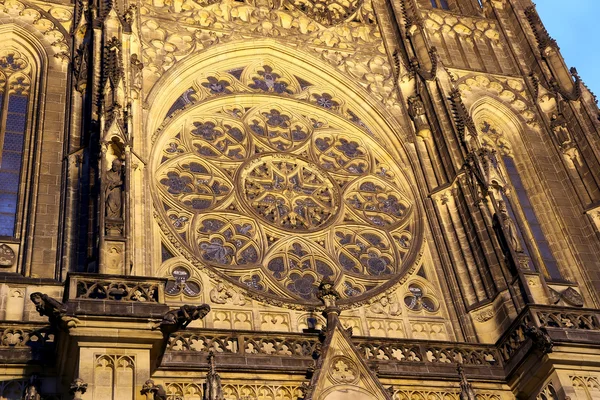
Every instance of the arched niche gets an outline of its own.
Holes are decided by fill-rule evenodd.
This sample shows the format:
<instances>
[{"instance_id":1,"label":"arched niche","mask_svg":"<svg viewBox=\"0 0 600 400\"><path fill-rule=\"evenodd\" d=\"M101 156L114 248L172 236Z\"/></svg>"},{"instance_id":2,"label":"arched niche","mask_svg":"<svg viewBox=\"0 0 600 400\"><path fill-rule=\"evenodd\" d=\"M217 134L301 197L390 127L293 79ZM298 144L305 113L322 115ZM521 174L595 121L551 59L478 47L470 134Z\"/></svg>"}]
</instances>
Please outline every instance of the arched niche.
<instances>
[{"instance_id":1,"label":"arched niche","mask_svg":"<svg viewBox=\"0 0 600 400\"><path fill-rule=\"evenodd\" d=\"M39 179L40 161L43 157L42 149L45 107L45 99L47 95L64 96L64 90L60 91L55 88L48 89L46 85L48 73L55 69L55 64L49 60L48 55L54 52L44 39L42 34L35 29L27 29L14 23L0 24L0 35L3 45L1 51L4 62L9 64L15 60L23 60L23 69L11 69L11 77L7 79L8 75L4 73L2 85L8 85L3 88L3 107L10 106L10 98L14 95L27 99L25 108L18 112L24 115L24 130L19 135L23 135L20 154L20 169L16 208L14 212L15 224L12 246L17 255L14 271L27 275L36 274L42 275L41 271L30 271L31 260L39 255L27 250L33 246L33 240L28 240L27 231L34 233L37 203L29 199L36 199ZM43 267L44 272L54 277L53 268ZM8 114L2 111L2 118L8 118Z\"/></svg>"},{"instance_id":2,"label":"arched niche","mask_svg":"<svg viewBox=\"0 0 600 400\"><path fill-rule=\"evenodd\" d=\"M533 156L524 139L526 132L523 127L527 126L524 120L515 114L503 104L492 98L486 97L474 103L471 107L471 114L483 145L495 149L502 168L504 179L511 185L504 187L504 192L508 197L514 215L517 219L531 256L540 270L545 272L547 277L551 279L563 279L557 261L566 254L558 243L561 229L558 220L554 219L550 221L545 217L548 209L552 204L546 193Z\"/></svg>"}]
</instances>

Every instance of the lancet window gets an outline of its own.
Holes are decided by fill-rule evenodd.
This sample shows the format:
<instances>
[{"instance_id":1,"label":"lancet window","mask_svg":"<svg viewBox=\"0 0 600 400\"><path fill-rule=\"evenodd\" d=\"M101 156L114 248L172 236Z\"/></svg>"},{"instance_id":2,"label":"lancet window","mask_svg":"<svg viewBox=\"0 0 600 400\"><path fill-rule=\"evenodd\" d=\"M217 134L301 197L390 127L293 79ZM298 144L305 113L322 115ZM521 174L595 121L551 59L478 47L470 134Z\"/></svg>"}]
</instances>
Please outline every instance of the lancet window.
<instances>
[{"instance_id":1,"label":"lancet window","mask_svg":"<svg viewBox=\"0 0 600 400\"><path fill-rule=\"evenodd\" d=\"M548 239L543 231L540 223L524 185L522 177L516 164L514 156L502 130L484 120L480 127L485 136L485 145L497 149L503 166L504 174L511 189L505 188L502 199L506 207L506 211L512 220L518 224L517 242L513 246L517 252L522 252L534 260L538 260L543 266L539 269L545 271L548 278L557 280L562 279L559 270L556 260L551 251ZM539 254L539 257L534 257L533 254Z\"/></svg>"},{"instance_id":2,"label":"lancet window","mask_svg":"<svg viewBox=\"0 0 600 400\"><path fill-rule=\"evenodd\" d=\"M450 9L449 8L449 5L447 1L448 0L431 0L432 7L435 8L440 8L446 10Z\"/></svg>"},{"instance_id":3,"label":"lancet window","mask_svg":"<svg viewBox=\"0 0 600 400\"><path fill-rule=\"evenodd\" d=\"M550 278L555 279L560 279L561 277L556 261L552 253L547 239L542 230L541 225L534 211L516 166L514 160L511 156L506 155L502 157L508 176L515 191L515 195L519 203L537 246L543 263Z\"/></svg>"},{"instance_id":4,"label":"lancet window","mask_svg":"<svg viewBox=\"0 0 600 400\"><path fill-rule=\"evenodd\" d=\"M30 112L31 65L19 51L7 49L0 52L0 190L0 237L16 238L19 236L18 231L19 200L22 195L21 185L24 160L24 152L27 139L28 112Z\"/></svg>"}]
</instances>

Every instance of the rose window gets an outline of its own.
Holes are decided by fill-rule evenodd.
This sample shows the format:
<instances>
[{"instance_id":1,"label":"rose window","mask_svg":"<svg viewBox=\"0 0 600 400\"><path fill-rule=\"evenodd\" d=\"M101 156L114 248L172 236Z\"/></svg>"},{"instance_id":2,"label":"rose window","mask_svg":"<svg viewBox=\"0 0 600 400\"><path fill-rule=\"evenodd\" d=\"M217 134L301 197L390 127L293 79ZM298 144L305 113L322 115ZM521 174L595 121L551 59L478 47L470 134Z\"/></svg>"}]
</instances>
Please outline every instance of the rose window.
<instances>
[{"instance_id":1,"label":"rose window","mask_svg":"<svg viewBox=\"0 0 600 400\"><path fill-rule=\"evenodd\" d=\"M339 195L335 182L328 177L319 167L298 157L291 157L285 154L269 154L257 156L241 169L239 175L239 189L244 193L241 197L249 210L254 212L264 221L276 227L294 231L311 231L319 229L333 219L339 208Z\"/></svg>"},{"instance_id":2,"label":"rose window","mask_svg":"<svg viewBox=\"0 0 600 400\"><path fill-rule=\"evenodd\" d=\"M284 91L282 96L262 93L236 97L233 103L228 103L226 94L197 104L174 116L160 132L154 145L154 195L160 225L166 235L195 265L209 269L258 298L309 306L321 304L316 297L317 284L326 276L334 280L342 302L359 301L386 290L404 279L417 262L421 244L413 198L402 169L397 166L392 156L360 126L316 103L299 102ZM207 80L203 90L210 91L217 82Z\"/></svg>"}]
</instances>

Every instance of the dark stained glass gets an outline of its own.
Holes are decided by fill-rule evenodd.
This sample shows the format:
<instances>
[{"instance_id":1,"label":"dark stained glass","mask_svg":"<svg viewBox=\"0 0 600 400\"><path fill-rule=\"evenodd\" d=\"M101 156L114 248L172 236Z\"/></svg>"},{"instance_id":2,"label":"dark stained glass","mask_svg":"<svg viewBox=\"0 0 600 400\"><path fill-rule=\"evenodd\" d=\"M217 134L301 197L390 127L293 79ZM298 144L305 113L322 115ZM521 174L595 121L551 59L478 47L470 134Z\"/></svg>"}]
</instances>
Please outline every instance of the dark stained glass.
<instances>
[{"instance_id":1,"label":"dark stained glass","mask_svg":"<svg viewBox=\"0 0 600 400\"><path fill-rule=\"evenodd\" d=\"M189 96L191 96L197 93L193 88L189 88L175 101L167 113L165 117L166 119L178 110L183 109L187 105L192 103L195 100Z\"/></svg>"},{"instance_id":2,"label":"dark stained glass","mask_svg":"<svg viewBox=\"0 0 600 400\"><path fill-rule=\"evenodd\" d=\"M517 195L518 199L539 251L547 271L551 279L562 279L555 259L551 252L549 244L542 230L541 226L532 206L524 186L513 159L511 157L505 156L503 160L512 184Z\"/></svg>"},{"instance_id":3,"label":"dark stained glass","mask_svg":"<svg viewBox=\"0 0 600 400\"><path fill-rule=\"evenodd\" d=\"M3 145L1 150L0 177L0 236L14 237L15 233L15 221L17 209L20 177L22 168L24 139L26 123L28 96L12 95L9 97L6 118L6 130L2 133L4 137Z\"/></svg>"}]
</instances>

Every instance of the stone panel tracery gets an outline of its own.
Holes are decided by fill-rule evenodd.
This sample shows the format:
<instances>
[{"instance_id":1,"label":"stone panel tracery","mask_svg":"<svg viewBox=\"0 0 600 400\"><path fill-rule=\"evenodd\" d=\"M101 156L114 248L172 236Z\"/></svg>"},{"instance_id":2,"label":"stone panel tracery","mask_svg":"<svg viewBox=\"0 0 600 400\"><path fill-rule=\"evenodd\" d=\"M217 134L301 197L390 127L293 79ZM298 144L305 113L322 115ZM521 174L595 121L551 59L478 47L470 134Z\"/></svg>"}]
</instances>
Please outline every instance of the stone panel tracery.
<instances>
[{"instance_id":1,"label":"stone panel tracery","mask_svg":"<svg viewBox=\"0 0 600 400\"><path fill-rule=\"evenodd\" d=\"M375 138L375 134L347 108L345 101L332 90L319 88L282 68L272 67L268 59L243 67L199 77L196 84L185 93L190 102L176 102L163 126L155 136L155 200L162 218L161 226L170 231L169 237L194 264L205 267L247 289L257 297L292 303L319 304L315 296L317 284L324 276L332 277L345 302L363 300L399 282L414 265L420 241L412 239L419 236L412 197L402 171Z\"/></svg>"}]
</instances>

